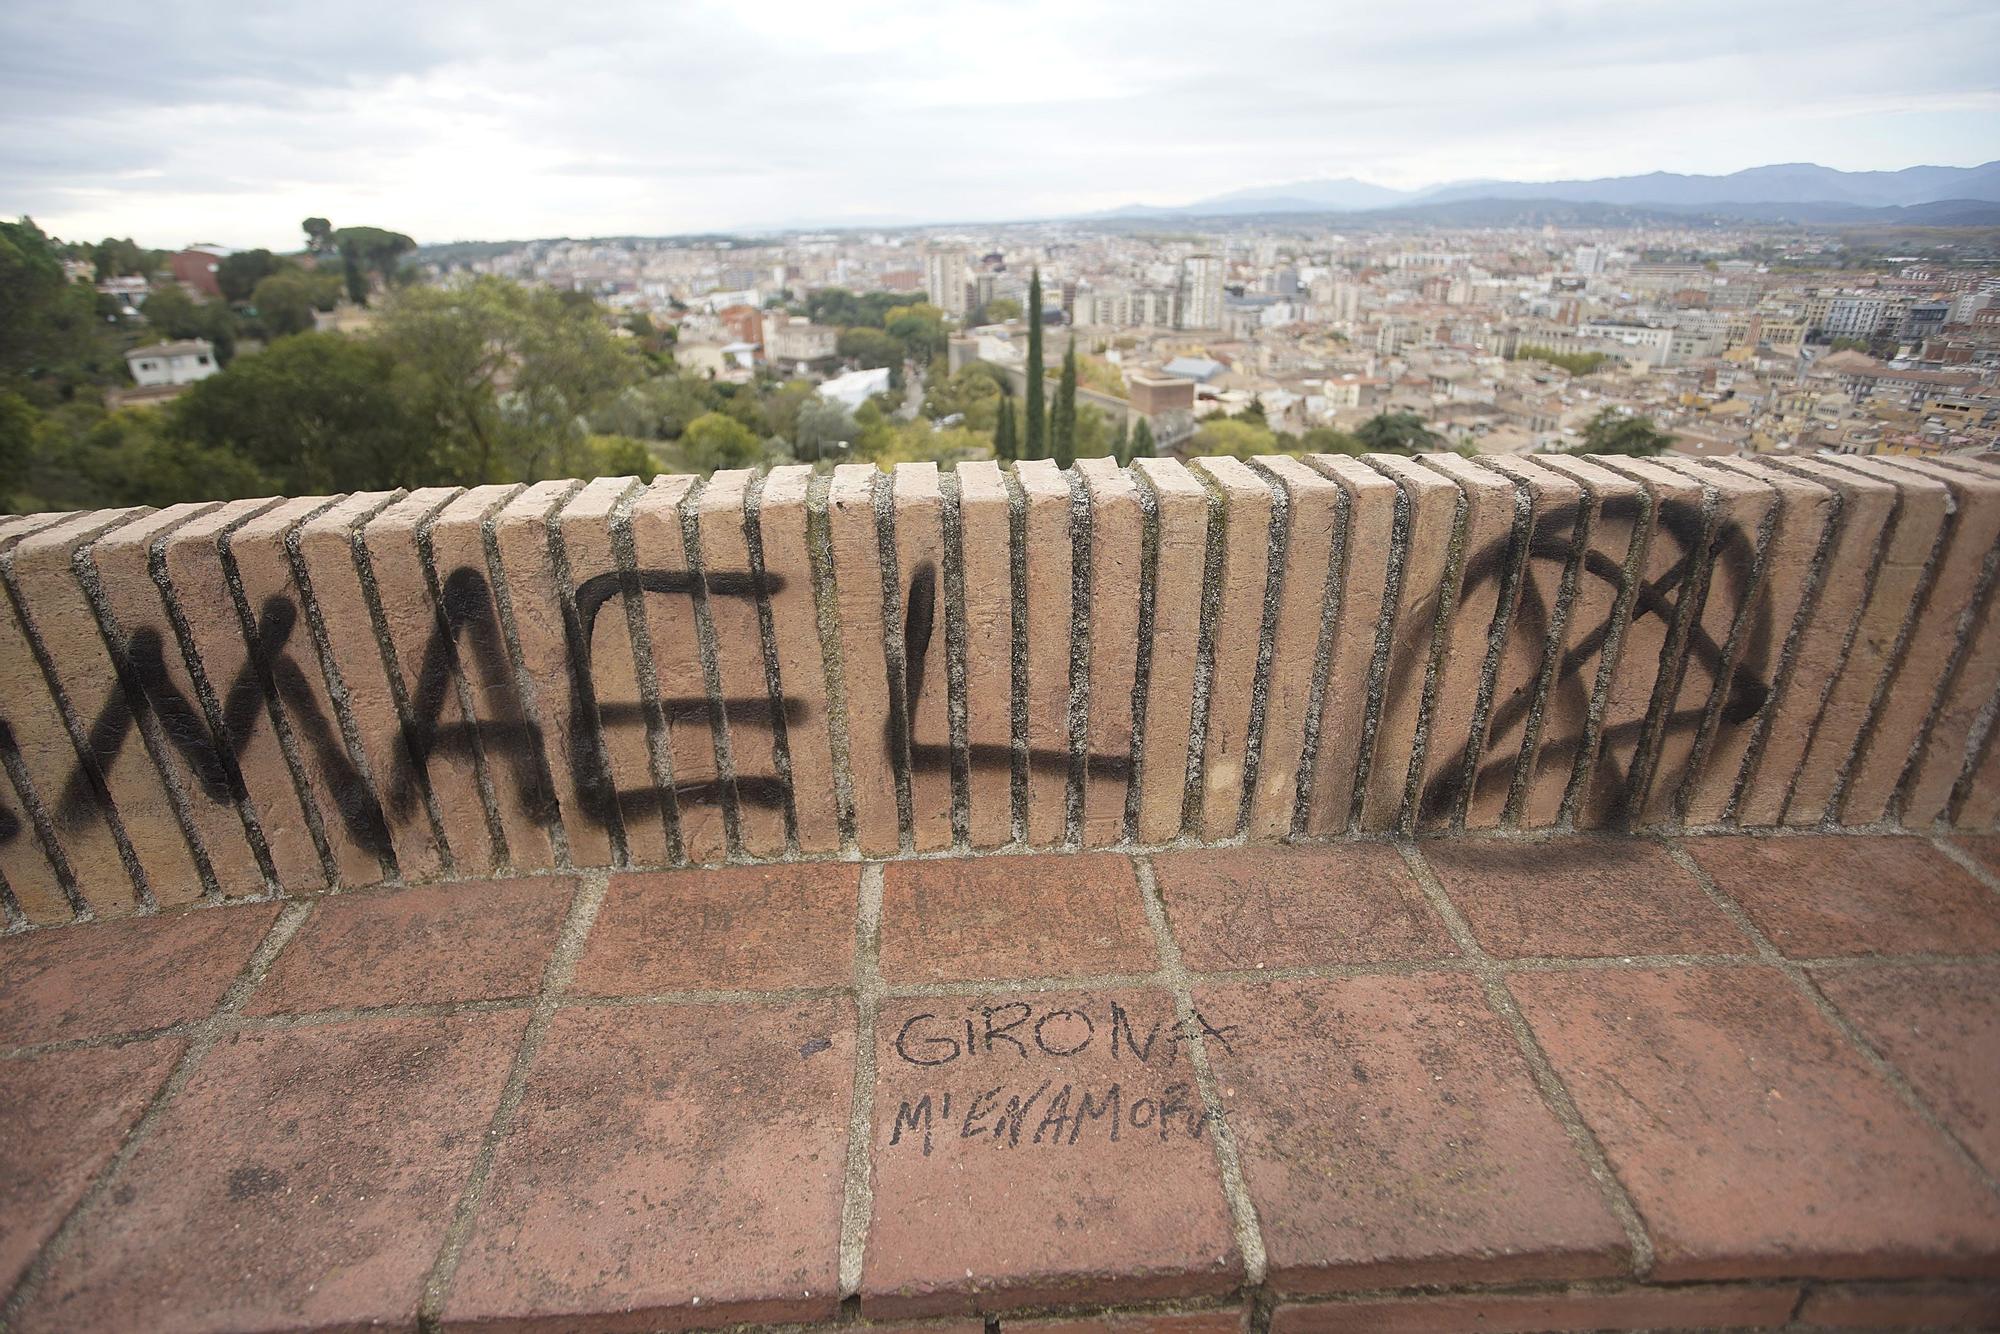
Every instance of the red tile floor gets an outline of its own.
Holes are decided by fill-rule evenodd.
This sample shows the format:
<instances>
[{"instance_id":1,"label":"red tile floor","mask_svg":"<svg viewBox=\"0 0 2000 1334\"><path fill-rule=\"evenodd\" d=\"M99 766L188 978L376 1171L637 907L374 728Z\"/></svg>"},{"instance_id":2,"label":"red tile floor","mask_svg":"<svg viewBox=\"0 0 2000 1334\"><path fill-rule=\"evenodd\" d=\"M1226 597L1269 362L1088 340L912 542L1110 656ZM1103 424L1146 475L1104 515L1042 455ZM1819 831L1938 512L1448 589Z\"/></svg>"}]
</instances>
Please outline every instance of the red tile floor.
<instances>
[{"instance_id":1,"label":"red tile floor","mask_svg":"<svg viewBox=\"0 0 2000 1334\"><path fill-rule=\"evenodd\" d=\"M640 1329L760 1323L1201 1331L2000 1325L2000 889L1993 841L1787 834L1773 837L1497 839L806 864L468 882L196 909L0 938L0 1308L10 1329L242 1330L355 1326Z\"/></svg>"}]
</instances>

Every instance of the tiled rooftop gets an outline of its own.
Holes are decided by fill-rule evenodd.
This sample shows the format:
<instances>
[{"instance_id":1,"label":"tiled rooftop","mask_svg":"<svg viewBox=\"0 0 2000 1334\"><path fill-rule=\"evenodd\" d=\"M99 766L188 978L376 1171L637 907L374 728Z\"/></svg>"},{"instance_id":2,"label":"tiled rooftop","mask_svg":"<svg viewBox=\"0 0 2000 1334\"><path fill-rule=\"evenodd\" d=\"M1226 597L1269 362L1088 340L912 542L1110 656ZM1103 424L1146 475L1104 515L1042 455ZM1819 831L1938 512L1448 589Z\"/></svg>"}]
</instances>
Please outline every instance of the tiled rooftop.
<instances>
[{"instance_id":1,"label":"tiled rooftop","mask_svg":"<svg viewBox=\"0 0 2000 1334\"><path fill-rule=\"evenodd\" d=\"M12 1329L675 1328L768 1322L966 1329L1238 1330L1992 1326L2000 1307L2000 838L1832 834L1498 836L546 874L169 909L149 916L15 933L0 946L0 1272Z\"/></svg>"}]
</instances>

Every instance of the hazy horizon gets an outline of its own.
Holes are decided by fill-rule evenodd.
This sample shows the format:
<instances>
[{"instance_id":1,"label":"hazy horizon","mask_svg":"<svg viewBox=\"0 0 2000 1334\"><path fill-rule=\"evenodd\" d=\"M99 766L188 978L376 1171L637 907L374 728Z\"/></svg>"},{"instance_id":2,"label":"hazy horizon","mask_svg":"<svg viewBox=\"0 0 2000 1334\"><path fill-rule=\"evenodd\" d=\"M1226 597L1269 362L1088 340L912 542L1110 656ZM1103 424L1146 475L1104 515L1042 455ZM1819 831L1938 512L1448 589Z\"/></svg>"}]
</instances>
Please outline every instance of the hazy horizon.
<instances>
[{"instance_id":1,"label":"hazy horizon","mask_svg":"<svg viewBox=\"0 0 2000 1334\"><path fill-rule=\"evenodd\" d=\"M1810 162L1847 171L1976 165L2000 155L2000 6L1956 0L1917 0L1883 28L1878 5L1782 3L1747 7L1712 0L1608 6L1504 0L1418 26L1388 7L1299 1L1230 14L1181 2L1154 9L1142 26L1105 2L953 7L878 0L833 13L808 5L648 7L623 0L586 15L520 3L407 7L362 0L335 21L291 0L243 13L120 0L81 11L36 0L0 9L0 214L29 216L62 237L297 248L303 216L390 227L426 242L1018 220L1145 205L1176 206L1219 193L1339 176L1404 190L1469 179L1553 180L1669 172L1716 175L1773 163Z\"/></svg>"}]
</instances>

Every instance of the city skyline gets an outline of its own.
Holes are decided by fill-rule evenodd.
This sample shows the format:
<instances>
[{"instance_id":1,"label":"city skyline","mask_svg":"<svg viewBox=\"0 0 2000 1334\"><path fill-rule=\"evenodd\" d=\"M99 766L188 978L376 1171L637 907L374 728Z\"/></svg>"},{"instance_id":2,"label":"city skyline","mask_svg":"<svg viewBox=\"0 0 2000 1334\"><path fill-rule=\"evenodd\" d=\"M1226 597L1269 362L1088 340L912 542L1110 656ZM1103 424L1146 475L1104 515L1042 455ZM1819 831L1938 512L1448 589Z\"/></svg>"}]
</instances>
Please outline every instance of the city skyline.
<instances>
[{"instance_id":1,"label":"city skyline","mask_svg":"<svg viewBox=\"0 0 2000 1334\"><path fill-rule=\"evenodd\" d=\"M1771 163L1808 161L1847 171L1980 163L2000 155L2000 81L1983 54L2000 47L2000 9L1946 0L1904 6L1892 30L1861 4L1490 5L1428 23L1362 5L1271 5L1222 26L1212 8L1166 5L1136 25L1112 6L1028 4L1000 11L879 1L832 16L801 4L659 13L638 5L556 16L542 6L396 8L369 2L335 27L301 6L183 21L175 6L111 4L81 14L41 2L9 6L0 21L0 207L68 236L131 235L151 245L294 246L305 215L394 227L426 241L688 232L1060 217L1326 177L1352 177L1400 190L1467 179L1553 180L1662 171L1719 174Z\"/></svg>"}]
</instances>

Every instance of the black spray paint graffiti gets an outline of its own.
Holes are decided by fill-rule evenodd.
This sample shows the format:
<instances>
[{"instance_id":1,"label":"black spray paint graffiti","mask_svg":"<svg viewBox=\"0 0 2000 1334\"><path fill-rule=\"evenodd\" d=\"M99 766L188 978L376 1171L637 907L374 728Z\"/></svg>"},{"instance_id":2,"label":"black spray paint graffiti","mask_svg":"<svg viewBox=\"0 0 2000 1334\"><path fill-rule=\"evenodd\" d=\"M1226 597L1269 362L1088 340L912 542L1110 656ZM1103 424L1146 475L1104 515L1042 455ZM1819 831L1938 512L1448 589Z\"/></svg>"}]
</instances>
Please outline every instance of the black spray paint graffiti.
<instances>
[{"instance_id":1,"label":"black spray paint graffiti","mask_svg":"<svg viewBox=\"0 0 2000 1334\"><path fill-rule=\"evenodd\" d=\"M102 775L148 713L210 801L242 802L247 793L238 762L272 700L331 787L337 816L355 842L381 858L390 856L389 822L413 819L421 800L421 775L436 755L479 755L501 767L524 807L545 824L557 821L561 804L549 771L542 725L528 716L512 689L488 692L489 713L446 725L449 698L470 667L486 680L509 680L514 669L486 573L469 565L451 570L440 583L437 624L427 640L402 724L403 743L379 798L351 757L297 658L298 607L285 596L269 597L259 608L251 655L232 681L218 683L221 738L171 678L159 630L137 629L113 661L120 685L86 729L93 764L77 763L59 798L62 815L111 803ZM785 807L791 795L781 776L753 774L676 781L669 790L618 788L603 737L620 729L765 725L776 735L805 717L806 703L796 696L675 694L652 700L602 700L594 688L591 647L599 616L614 599L652 596L762 599L784 588L783 577L766 573L642 570L595 575L576 586L563 622L571 706L561 725L576 775L582 816L603 826L675 802ZM1739 726L1757 717L1768 697L1777 644L1767 614L1744 628L1735 662L1695 618L1677 615L1684 594L1747 596L1756 560L1756 536L1729 522L1709 527L1700 508L1671 500L1661 505L1651 541L1671 541L1680 557L1668 571L1634 589L1631 620L1689 621L1683 656L1687 668L1722 686L1721 722ZM931 674L925 670L938 628L938 572L926 561L915 568L904 598L902 678L891 671L889 717L882 740L886 760L918 772L949 772L954 764L951 740L913 737L911 726ZM1556 757L1582 753L1596 684L1587 671L1616 629L1615 615L1591 626L1572 625L1543 697L1541 746ZM1516 553L1511 536L1467 557L1459 597L1488 581L1501 582L1519 561L1565 563L1578 512L1538 514L1524 553ZM1650 727L1662 735L1704 726L1708 711L1700 707L1616 724L1601 734L1590 782L1617 789L1616 818L1640 797L1612 753ZM1425 817L1455 809L1472 787L1515 765L1514 754L1469 757L1470 741L1420 794ZM1554 590L1528 579L1507 629L1509 636L1540 644L1557 614ZM1535 705L1536 691L1493 702L1486 735L1505 736ZM1425 654L1393 653L1387 691L1422 691ZM1019 755L1011 744L967 744L968 768L1011 770ZM1586 550L1577 576L1619 588L1624 566L1601 552ZM1089 772L1129 778L1132 756L1091 751L1081 757ZM1028 765L1075 769L1070 751L1038 746L1026 752ZM1636 498L1608 499L1600 522L1628 522L1638 517ZM25 826L0 804L0 843L17 838ZM0 751L13 754L13 734L0 719Z\"/></svg>"},{"instance_id":2,"label":"black spray paint graffiti","mask_svg":"<svg viewBox=\"0 0 2000 1334\"><path fill-rule=\"evenodd\" d=\"M63 814L111 803L102 775L148 713L210 801L244 803L248 792L238 763L273 698L331 788L337 816L355 843L380 858L391 856L389 825L417 818L424 774L434 757L482 755L533 817L548 825L560 818L560 800L547 762L543 725L529 717L512 688L488 692L489 709L479 717L446 723L451 696L470 669L486 680L510 680L514 670L488 577L475 567L450 570L439 585L438 623L426 641L401 725L402 742L379 796L348 753L337 724L326 715L293 649L299 611L288 597L274 596L261 605L250 657L222 691L220 740L199 707L180 691L166 666L162 634L149 626L135 631L113 661L121 685L87 729L94 763L74 766L61 798ZM800 723L808 708L800 697L667 695L654 700L605 700L595 692L591 648L601 613L620 596L764 598L784 588L782 575L645 569L592 575L576 587L563 623L571 706L561 722L584 817L602 826L659 812L663 805L736 803L782 810L791 795L778 775L737 773L727 783L716 777L677 779L670 789L617 787L604 734L630 728L709 728L747 723L779 728ZM927 563L911 581L905 632L908 707L893 711L882 740L889 760L907 753L915 769L945 769L951 764L949 742L910 742L907 723L924 687L923 665L935 624L936 574ZM1010 747L974 747L974 765L1011 765ZM23 826L15 813L0 806L0 843L18 836ZM1033 763L1068 763L1067 752L1032 751ZM1126 757L1092 756L1092 763L1122 767ZM0 748L12 748L11 732L0 732Z\"/></svg>"},{"instance_id":3,"label":"black spray paint graffiti","mask_svg":"<svg viewBox=\"0 0 2000 1334\"><path fill-rule=\"evenodd\" d=\"M1737 622L1752 586L1757 560L1757 534L1733 522L1719 522L1703 541L1708 525L1699 506L1671 499L1661 502L1650 541L1671 543L1676 562L1655 579L1637 581L1624 634L1651 617L1670 630L1679 619L1688 622L1680 662L1709 686L1699 707L1623 721L1602 729L1579 789L1611 792L1604 820L1616 824L1632 819L1645 795L1636 788L1644 749L1635 750L1630 768L1617 760L1617 751L1645 740L1698 731L1709 721L1708 697L1720 693L1720 725L1745 726L1759 715L1770 697L1778 645L1767 607L1741 629L1735 661L1728 661L1728 647L1702 628L1702 603L1681 617L1683 598L1729 598L1726 621ZM1588 671L1618 627L1615 611L1595 624L1569 626L1566 649L1554 666L1542 707L1541 750L1546 760L1571 763L1582 757L1592 713L1595 673ZM1466 742L1421 793L1421 818L1430 819L1449 813L1479 784L1511 777L1517 754L1480 755L1476 765L1466 763L1476 738ZM1524 554L1530 564L1561 566L1568 560L1581 506L1565 506L1538 514ZM1558 612L1555 589L1525 577L1507 636L1532 647L1544 644ZM1460 599L1485 582L1504 582L1515 556L1511 536L1467 556ZM1522 725L1537 699L1529 688L1493 703L1485 735L1504 736ZM1598 580L1615 593L1625 584L1625 566L1605 553L1585 548L1577 580ZM1635 496L1608 497L1600 523L1636 523L1641 505ZM1389 681L1390 690L1422 690L1421 666ZM1674 664L1661 661L1662 675L1671 680Z\"/></svg>"}]
</instances>

